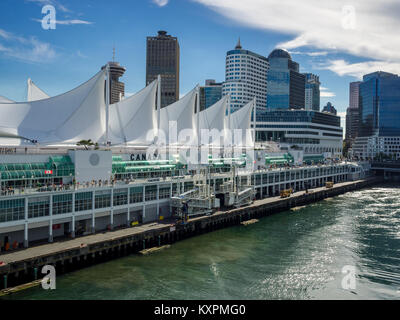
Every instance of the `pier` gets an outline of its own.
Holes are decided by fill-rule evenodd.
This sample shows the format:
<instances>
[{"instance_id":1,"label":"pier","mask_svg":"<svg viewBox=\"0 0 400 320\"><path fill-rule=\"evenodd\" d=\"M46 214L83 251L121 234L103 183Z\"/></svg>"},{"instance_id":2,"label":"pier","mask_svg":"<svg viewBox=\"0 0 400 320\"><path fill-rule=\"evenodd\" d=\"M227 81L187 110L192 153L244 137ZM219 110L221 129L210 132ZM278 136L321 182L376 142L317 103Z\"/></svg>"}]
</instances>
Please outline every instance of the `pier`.
<instances>
[{"instance_id":1,"label":"pier","mask_svg":"<svg viewBox=\"0 0 400 320\"><path fill-rule=\"evenodd\" d=\"M383 180L375 177L361 180L338 183L331 188L322 187L310 189L308 193L304 191L295 192L289 198L271 197L255 201L250 205L234 209L218 211L211 215L193 218L183 224L176 224L172 221L162 221L119 230L85 236L60 242L56 242L29 248L22 250L0 255L0 290L0 296L6 293L5 289L38 280L44 276L41 272L41 268L46 265L54 265L58 275L117 258L152 248L170 245L177 241L230 226L239 225L243 222L264 217L296 207L302 206L352 191L371 186Z\"/></svg>"}]
</instances>

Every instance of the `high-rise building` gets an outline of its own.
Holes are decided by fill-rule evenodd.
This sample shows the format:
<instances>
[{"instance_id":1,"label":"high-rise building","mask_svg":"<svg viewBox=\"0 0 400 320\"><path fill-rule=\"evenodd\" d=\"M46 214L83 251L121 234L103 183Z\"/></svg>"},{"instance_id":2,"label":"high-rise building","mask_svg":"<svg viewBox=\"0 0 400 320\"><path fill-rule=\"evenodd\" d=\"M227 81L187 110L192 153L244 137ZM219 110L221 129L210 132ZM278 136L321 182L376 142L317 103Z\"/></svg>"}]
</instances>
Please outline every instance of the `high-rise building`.
<instances>
[{"instance_id":1,"label":"high-rise building","mask_svg":"<svg viewBox=\"0 0 400 320\"><path fill-rule=\"evenodd\" d=\"M352 82L350 83L349 102L349 107L352 108L358 108L359 106L359 85L363 82L357 81L359 82Z\"/></svg>"},{"instance_id":2,"label":"high-rise building","mask_svg":"<svg viewBox=\"0 0 400 320\"><path fill-rule=\"evenodd\" d=\"M235 48L235 49L227 52L226 61L226 76L222 91L223 96L231 94L231 111L237 110L256 97L256 102L257 108L265 109L267 92L267 73L269 66L268 59L263 56L242 48L240 38Z\"/></svg>"},{"instance_id":3,"label":"high-rise building","mask_svg":"<svg viewBox=\"0 0 400 320\"><path fill-rule=\"evenodd\" d=\"M269 64L269 68L267 76L268 80L267 105L267 109L305 109L305 75L299 73L299 64L293 61L290 55L287 51L280 49L274 49L268 57Z\"/></svg>"},{"instance_id":4,"label":"high-rise building","mask_svg":"<svg viewBox=\"0 0 400 320\"><path fill-rule=\"evenodd\" d=\"M330 113L336 115L337 115L337 111L334 106L333 106L331 102L328 102L326 106L324 106L322 112L325 112Z\"/></svg>"},{"instance_id":5,"label":"high-rise building","mask_svg":"<svg viewBox=\"0 0 400 320\"><path fill-rule=\"evenodd\" d=\"M123 66L119 66L121 65L117 62L113 61L112 62L108 62L108 63L110 70L110 99L109 103L112 104L119 102L125 95L125 87L124 83L119 81L119 78L123 76L126 70ZM106 68L107 64L101 68L103 69Z\"/></svg>"},{"instance_id":6,"label":"high-rise building","mask_svg":"<svg viewBox=\"0 0 400 320\"><path fill-rule=\"evenodd\" d=\"M346 141L350 143L350 146L354 140L357 136L358 132L359 120L359 110L358 108L354 108L348 107L346 113Z\"/></svg>"},{"instance_id":7,"label":"high-rise building","mask_svg":"<svg viewBox=\"0 0 400 320\"><path fill-rule=\"evenodd\" d=\"M222 97L222 83L218 83L213 80L214 79L210 79L205 81L205 86L201 86L200 89L200 110L203 110L211 106L221 99Z\"/></svg>"},{"instance_id":8,"label":"high-rise building","mask_svg":"<svg viewBox=\"0 0 400 320\"><path fill-rule=\"evenodd\" d=\"M383 154L392 158L399 159L400 155L400 82L399 75L378 71L364 76L363 81L359 86L359 123L358 136L353 145L353 154L362 158L373 158L380 154Z\"/></svg>"},{"instance_id":9,"label":"high-rise building","mask_svg":"<svg viewBox=\"0 0 400 320\"><path fill-rule=\"evenodd\" d=\"M358 81L356 82L351 82L349 88L349 107L346 113L346 141L350 143L350 147L358 134L359 120L359 87L362 82Z\"/></svg>"},{"instance_id":10,"label":"high-rise building","mask_svg":"<svg viewBox=\"0 0 400 320\"><path fill-rule=\"evenodd\" d=\"M319 76L315 75L311 73L304 73L306 83L305 84L305 109L308 110L320 111L320 85Z\"/></svg>"},{"instance_id":11,"label":"high-rise building","mask_svg":"<svg viewBox=\"0 0 400 320\"><path fill-rule=\"evenodd\" d=\"M177 37L173 37L165 31L159 31L157 36L153 37L147 37L146 71L146 85L147 85L156 79L161 74L161 106L162 108L179 100L179 81L180 59L180 46Z\"/></svg>"}]
</instances>

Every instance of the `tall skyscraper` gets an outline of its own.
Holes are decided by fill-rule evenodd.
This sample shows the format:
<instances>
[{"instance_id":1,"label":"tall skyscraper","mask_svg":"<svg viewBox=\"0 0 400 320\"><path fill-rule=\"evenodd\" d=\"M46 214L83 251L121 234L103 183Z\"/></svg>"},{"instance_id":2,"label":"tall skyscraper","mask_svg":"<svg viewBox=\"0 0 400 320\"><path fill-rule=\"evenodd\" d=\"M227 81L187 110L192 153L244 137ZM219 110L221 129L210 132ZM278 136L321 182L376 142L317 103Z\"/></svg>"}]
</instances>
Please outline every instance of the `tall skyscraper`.
<instances>
[{"instance_id":1,"label":"tall skyscraper","mask_svg":"<svg viewBox=\"0 0 400 320\"><path fill-rule=\"evenodd\" d=\"M267 86L267 73L269 66L268 59L263 56L242 48L240 38L235 48L235 49L227 52L226 61L226 77L222 91L223 96L230 94L231 96L231 111L237 110L256 97L257 103L256 101L257 108L265 109L266 104Z\"/></svg>"},{"instance_id":2,"label":"tall skyscraper","mask_svg":"<svg viewBox=\"0 0 400 320\"><path fill-rule=\"evenodd\" d=\"M203 110L211 106L221 99L222 97L222 83L216 83L215 80L210 79L205 81L205 86L201 86L200 89L200 110Z\"/></svg>"},{"instance_id":3,"label":"tall skyscraper","mask_svg":"<svg viewBox=\"0 0 400 320\"><path fill-rule=\"evenodd\" d=\"M351 82L349 88L349 107L346 112L346 140L351 145L354 140L358 135L359 121L359 87L362 82L358 81L359 82Z\"/></svg>"},{"instance_id":4,"label":"tall skyscraper","mask_svg":"<svg viewBox=\"0 0 400 320\"><path fill-rule=\"evenodd\" d=\"M359 87L362 82L358 81L359 82L352 82L350 83L349 102L349 107L352 108L358 108L359 106Z\"/></svg>"},{"instance_id":5,"label":"tall skyscraper","mask_svg":"<svg viewBox=\"0 0 400 320\"><path fill-rule=\"evenodd\" d=\"M113 104L118 102L122 99L121 98L125 96L125 87L124 83L119 81L119 78L123 76L126 70L123 66L119 66L121 65L117 62L113 61L112 62L108 62L108 64L110 68L110 104ZM101 68L102 69L106 68L107 64Z\"/></svg>"},{"instance_id":6,"label":"tall skyscraper","mask_svg":"<svg viewBox=\"0 0 400 320\"><path fill-rule=\"evenodd\" d=\"M179 81L180 59L180 46L177 37L173 37L165 31L159 31L157 36L153 37L147 37L146 71L146 85L147 85L156 79L161 74L161 106L162 108L179 100Z\"/></svg>"},{"instance_id":7,"label":"tall skyscraper","mask_svg":"<svg viewBox=\"0 0 400 320\"><path fill-rule=\"evenodd\" d=\"M359 123L358 136L353 145L354 155L364 158L372 158L382 153L393 158L400 159L400 153L400 76L393 74L379 71L364 76L363 81L359 86Z\"/></svg>"},{"instance_id":8,"label":"tall skyscraper","mask_svg":"<svg viewBox=\"0 0 400 320\"><path fill-rule=\"evenodd\" d=\"M308 110L320 111L320 85L319 76L315 75L311 73L304 73L306 83L305 84L305 109Z\"/></svg>"},{"instance_id":9,"label":"tall skyscraper","mask_svg":"<svg viewBox=\"0 0 400 320\"><path fill-rule=\"evenodd\" d=\"M267 109L305 109L305 75L299 73L299 64L293 61L290 55L287 51L280 49L274 49L268 57L269 67L267 78L268 78Z\"/></svg>"},{"instance_id":10,"label":"tall skyscraper","mask_svg":"<svg viewBox=\"0 0 400 320\"><path fill-rule=\"evenodd\" d=\"M358 135L359 119L359 109L357 108L352 108L348 107L346 113L346 141L350 143L350 146L354 140L357 136Z\"/></svg>"}]
</instances>

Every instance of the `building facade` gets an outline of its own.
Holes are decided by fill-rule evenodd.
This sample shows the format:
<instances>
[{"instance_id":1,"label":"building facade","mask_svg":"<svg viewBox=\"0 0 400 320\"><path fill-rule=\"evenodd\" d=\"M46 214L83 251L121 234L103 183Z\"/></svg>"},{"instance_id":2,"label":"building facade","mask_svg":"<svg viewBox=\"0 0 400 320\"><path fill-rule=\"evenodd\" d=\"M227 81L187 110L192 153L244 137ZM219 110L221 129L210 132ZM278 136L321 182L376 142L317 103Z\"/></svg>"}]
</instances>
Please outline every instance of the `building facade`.
<instances>
[{"instance_id":1,"label":"building facade","mask_svg":"<svg viewBox=\"0 0 400 320\"><path fill-rule=\"evenodd\" d=\"M156 79L161 74L161 106L162 108L179 100L179 85L180 63L180 46L177 37L173 37L165 31L159 31L157 36L153 37L147 37L146 69L146 86Z\"/></svg>"},{"instance_id":2,"label":"building facade","mask_svg":"<svg viewBox=\"0 0 400 320\"><path fill-rule=\"evenodd\" d=\"M337 111L335 107L333 106L331 102L328 102L326 106L323 107L322 112L330 113L336 115L337 115Z\"/></svg>"},{"instance_id":3,"label":"building facade","mask_svg":"<svg viewBox=\"0 0 400 320\"><path fill-rule=\"evenodd\" d=\"M315 75L311 73L305 73L305 81L306 79L305 88L305 110L309 110L320 111L320 85L319 76Z\"/></svg>"},{"instance_id":4,"label":"building facade","mask_svg":"<svg viewBox=\"0 0 400 320\"><path fill-rule=\"evenodd\" d=\"M223 84L221 83L216 83L215 80L210 79L205 81L205 86L201 86L200 89L200 109L201 111L205 109L206 109L214 104L222 98L222 90Z\"/></svg>"},{"instance_id":5,"label":"building facade","mask_svg":"<svg viewBox=\"0 0 400 320\"><path fill-rule=\"evenodd\" d=\"M278 142L283 150L291 148L299 148L303 149L305 155L320 155L326 157L342 155L343 143L343 130L340 125L340 117L331 114L314 111L296 110L272 110L257 114L256 142L260 143L270 141Z\"/></svg>"},{"instance_id":6,"label":"building facade","mask_svg":"<svg viewBox=\"0 0 400 320\"><path fill-rule=\"evenodd\" d=\"M269 68L267 76L268 80L267 105L267 109L305 109L305 88L306 78L304 74L299 73L299 64L293 61L290 55L287 51L280 49L274 49L268 57L269 64Z\"/></svg>"},{"instance_id":7,"label":"building facade","mask_svg":"<svg viewBox=\"0 0 400 320\"><path fill-rule=\"evenodd\" d=\"M351 82L349 88L349 107L346 112L346 141L352 145L352 143L358 134L359 122L359 89L362 82L358 81L359 82Z\"/></svg>"},{"instance_id":8,"label":"building facade","mask_svg":"<svg viewBox=\"0 0 400 320\"><path fill-rule=\"evenodd\" d=\"M235 49L227 52L226 61L226 75L222 90L222 96L230 95L231 99L231 110L234 111L240 108L256 97L256 101L257 109L265 110L267 91L267 73L269 66L268 59L265 57L247 50L242 49L240 39Z\"/></svg>"},{"instance_id":9,"label":"building facade","mask_svg":"<svg viewBox=\"0 0 400 320\"><path fill-rule=\"evenodd\" d=\"M116 154L112 156L111 151L107 151L109 166L108 170L112 170L113 179L105 181L90 181L86 183L76 184L70 182L76 177L79 163L76 158L65 155L17 155L0 157L0 173L3 178L0 196L0 251L11 251L43 243L108 231L116 228L133 227L143 224L155 222L171 217L171 198L193 189L196 182L193 175L184 166L179 167L171 161L170 169L163 169L155 162L148 162L143 168L143 161L132 161L130 155ZM239 180L253 185L258 199L279 195L281 190L292 188L296 191L325 185L326 181L340 182L352 180L353 172L359 168L349 163L339 163L287 168L287 167L264 169L249 173L245 171L239 175ZM53 163L54 173L50 176L17 178L25 167L46 167L47 162ZM220 166L208 179L216 192L232 178L232 172L220 172ZM83 155L97 154L97 151L80 151ZM4 186L13 186L12 193ZM215 159L219 163L224 159ZM134 167L138 170L128 170ZM97 173L103 171L96 169Z\"/></svg>"},{"instance_id":10,"label":"building facade","mask_svg":"<svg viewBox=\"0 0 400 320\"><path fill-rule=\"evenodd\" d=\"M350 143L351 146L351 144L357 136L358 135L359 117L359 109L357 108L351 108L349 107L346 112L346 141Z\"/></svg>"},{"instance_id":11,"label":"building facade","mask_svg":"<svg viewBox=\"0 0 400 320\"><path fill-rule=\"evenodd\" d=\"M364 76L363 81L359 86L359 124L358 137L354 143L353 148L353 154L358 157L365 158L374 158L380 154L393 159L400 159L400 143L399 139L400 135L400 78L394 74L379 71Z\"/></svg>"},{"instance_id":12,"label":"building facade","mask_svg":"<svg viewBox=\"0 0 400 320\"><path fill-rule=\"evenodd\" d=\"M356 82L352 82L350 83L349 92L349 107L352 108L357 108L358 110L359 104L359 87L362 82L358 81Z\"/></svg>"}]
</instances>

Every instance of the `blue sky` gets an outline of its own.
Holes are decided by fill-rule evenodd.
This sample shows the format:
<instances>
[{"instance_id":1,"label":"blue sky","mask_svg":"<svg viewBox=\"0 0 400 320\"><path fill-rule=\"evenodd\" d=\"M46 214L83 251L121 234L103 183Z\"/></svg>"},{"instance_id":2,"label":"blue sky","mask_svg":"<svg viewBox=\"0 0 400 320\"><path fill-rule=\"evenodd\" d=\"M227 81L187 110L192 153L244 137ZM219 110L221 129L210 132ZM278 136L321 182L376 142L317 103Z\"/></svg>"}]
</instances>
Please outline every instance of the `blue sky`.
<instances>
[{"instance_id":1,"label":"blue sky","mask_svg":"<svg viewBox=\"0 0 400 320\"><path fill-rule=\"evenodd\" d=\"M198 83L210 78L222 82L225 77L225 53L234 47L239 36L244 48L267 56L276 46L286 48L300 65L301 71L319 74L322 85L321 107L330 100L341 113L348 107L348 92L349 82L358 80L362 74L377 70L400 71L398 54L400 47L398 38L391 30L396 27L400 11L396 1L384 0L378 9L374 7L374 1L368 0L349 1L353 6L347 9L348 1L333 1L255 0L240 1L236 0L82 0L0 0L0 95L19 101L25 100L27 78L31 77L34 82L49 95L56 95L68 91L93 76L101 66L112 59L112 49L116 46L116 60L126 67L127 71L123 79L126 85L126 92L133 93L145 86L145 50L146 36L155 35L158 30L167 30L170 34L178 37L181 49L181 94L188 92ZM56 9L57 26L55 30L43 30L40 21L44 4L52 4ZM366 27L368 19L385 22L372 31Z\"/></svg>"}]
</instances>

